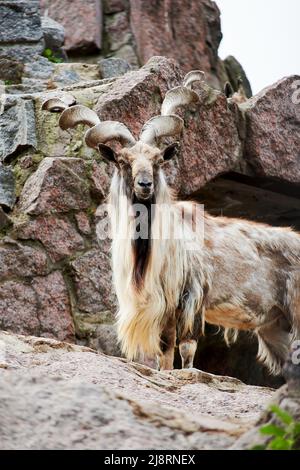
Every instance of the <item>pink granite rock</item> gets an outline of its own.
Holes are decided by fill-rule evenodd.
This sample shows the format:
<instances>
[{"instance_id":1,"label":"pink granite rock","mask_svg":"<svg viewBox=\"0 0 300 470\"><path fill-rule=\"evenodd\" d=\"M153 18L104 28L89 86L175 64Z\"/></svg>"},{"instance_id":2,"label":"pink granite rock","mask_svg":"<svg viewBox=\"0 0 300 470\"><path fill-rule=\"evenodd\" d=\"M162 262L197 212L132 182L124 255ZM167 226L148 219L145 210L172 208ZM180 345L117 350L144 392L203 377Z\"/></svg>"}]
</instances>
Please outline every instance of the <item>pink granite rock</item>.
<instances>
[{"instance_id":1,"label":"pink granite rock","mask_svg":"<svg viewBox=\"0 0 300 470\"><path fill-rule=\"evenodd\" d=\"M252 170L259 176L280 179L292 183L300 183L300 76L295 75L283 79L271 86L266 88L259 93L242 106L246 113L247 131L245 143L245 157Z\"/></svg>"},{"instance_id":2,"label":"pink granite rock","mask_svg":"<svg viewBox=\"0 0 300 470\"><path fill-rule=\"evenodd\" d=\"M51 216L40 216L16 227L15 228L15 233L18 238L23 239L37 240L41 242L45 248L50 258L54 263L72 255L77 251L84 249L84 243L83 238L79 235L74 226L67 218Z\"/></svg>"},{"instance_id":3,"label":"pink granite rock","mask_svg":"<svg viewBox=\"0 0 300 470\"><path fill-rule=\"evenodd\" d=\"M32 214L36 215L43 214L50 214L54 212L67 212L71 210L79 210L88 208L90 204L90 200L89 187L86 174L87 168L85 160L74 158L54 158L46 157L40 164L38 168L25 183L20 197L19 206L19 210L28 214Z\"/></svg>"},{"instance_id":4,"label":"pink granite rock","mask_svg":"<svg viewBox=\"0 0 300 470\"><path fill-rule=\"evenodd\" d=\"M26 277L38 275L43 275L48 272L47 261L47 255L40 249L24 245L7 237L0 241L0 279L8 279L12 277Z\"/></svg>"},{"instance_id":5,"label":"pink granite rock","mask_svg":"<svg viewBox=\"0 0 300 470\"><path fill-rule=\"evenodd\" d=\"M64 26L65 32L65 47L68 52L92 52L101 48L102 36L102 5L101 0L40 0L41 7L43 12L47 11L49 16Z\"/></svg>"},{"instance_id":6,"label":"pink granite rock","mask_svg":"<svg viewBox=\"0 0 300 470\"><path fill-rule=\"evenodd\" d=\"M100 248L94 249L84 254L71 263L74 273L74 277L76 289L77 306L80 310L94 314L102 312L113 311L116 309L116 301L112 286L112 278L109 254L104 251Z\"/></svg>"},{"instance_id":7,"label":"pink granite rock","mask_svg":"<svg viewBox=\"0 0 300 470\"><path fill-rule=\"evenodd\" d=\"M74 341L74 329L69 298L65 283L60 272L55 272L45 277L37 277L32 281L20 281L12 280L4 282L0 286L0 328L6 330L22 334L33 334L70 341Z\"/></svg>"},{"instance_id":8,"label":"pink granite rock","mask_svg":"<svg viewBox=\"0 0 300 470\"><path fill-rule=\"evenodd\" d=\"M74 326L71 312L71 308L68 291L63 277L60 271L56 271L45 277L37 277L32 284L38 298L38 317L40 324L40 334L44 336L73 342L75 339Z\"/></svg>"},{"instance_id":9,"label":"pink granite rock","mask_svg":"<svg viewBox=\"0 0 300 470\"><path fill-rule=\"evenodd\" d=\"M147 0L130 0L131 27L135 38L139 58L142 65L154 55L161 55L176 59L185 72L199 67L208 74L215 73L218 60L218 48L222 35L220 25L220 13L216 4L209 0L159 0L154 2Z\"/></svg>"}]
</instances>

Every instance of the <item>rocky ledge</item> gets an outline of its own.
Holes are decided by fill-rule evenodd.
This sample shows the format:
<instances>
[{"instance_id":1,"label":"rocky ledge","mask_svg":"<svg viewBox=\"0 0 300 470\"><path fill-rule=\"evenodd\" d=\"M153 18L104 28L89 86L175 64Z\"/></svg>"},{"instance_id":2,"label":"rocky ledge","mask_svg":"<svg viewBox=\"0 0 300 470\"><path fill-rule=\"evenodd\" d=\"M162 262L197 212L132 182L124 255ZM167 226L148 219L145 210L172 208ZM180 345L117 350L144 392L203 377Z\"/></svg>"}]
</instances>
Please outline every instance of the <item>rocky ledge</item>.
<instances>
[{"instance_id":1,"label":"rocky ledge","mask_svg":"<svg viewBox=\"0 0 300 470\"><path fill-rule=\"evenodd\" d=\"M123 359L107 356L85 347L49 339L30 336L22 336L0 332L0 438L2 449L212 449L227 449L234 445L254 424L273 393L271 388L249 386L234 378L213 375L196 369L159 372L142 365L127 362Z\"/></svg>"}]
</instances>

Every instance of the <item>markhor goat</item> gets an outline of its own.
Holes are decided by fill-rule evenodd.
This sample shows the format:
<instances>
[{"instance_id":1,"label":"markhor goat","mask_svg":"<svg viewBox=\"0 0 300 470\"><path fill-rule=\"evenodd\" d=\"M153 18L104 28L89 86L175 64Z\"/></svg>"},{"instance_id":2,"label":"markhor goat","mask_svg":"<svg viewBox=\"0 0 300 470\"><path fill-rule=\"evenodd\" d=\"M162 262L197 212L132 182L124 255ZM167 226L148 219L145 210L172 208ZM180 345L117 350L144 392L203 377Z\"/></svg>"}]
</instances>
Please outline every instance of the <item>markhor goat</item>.
<instances>
[{"instance_id":1,"label":"markhor goat","mask_svg":"<svg viewBox=\"0 0 300 470\"><path fill-rule=\"evenodd\" d=\"M125 125L119 122L108 121L101 122L96 113L84 106L76 105L73 97L64 93L45 102L42 109L62 113L59 122L60 127L65 130L82 123L91 127L84 136L87 145L98 150L105 159L114 163L116 168L112 180L109 198L113 231L112 254L114 281L119 304L118 321L118 335L123 351L128 358L133 359L143 354L150 356L158 355L160 369L172 369L177 335L183 367L192 367L198 339L206 322L224 327L228 339L230 331L247 330L258 336L258 358L265 363L273 373L280 373L292 339L300 336L300 235L287 228L276 228L239 219L212 216L199 212L194 216L195 203L177 201L166 182L162 168L163 164L177 153L178 143L173 143L161 149L161 138L182 134L184 121L176 113L177 107L198 101L198 95L192 88L193 81L202 79L202 72L194 71L186 76L182 86L174 88L167 93L163 102L160 116L153 117L145 124L137 142ZM169 227L178 228L182 213L189 215L184 221L185 236L156 237L151 235L161 232L159 211L162 206L169 208ZM134 210L136 203L147 208L146 224L150 236L137 239ZM117 152L106 145L108 141L117 140L123 146ZM204 231L194 231L193 226L198 222Z\"/></svg>"}]
</instances>

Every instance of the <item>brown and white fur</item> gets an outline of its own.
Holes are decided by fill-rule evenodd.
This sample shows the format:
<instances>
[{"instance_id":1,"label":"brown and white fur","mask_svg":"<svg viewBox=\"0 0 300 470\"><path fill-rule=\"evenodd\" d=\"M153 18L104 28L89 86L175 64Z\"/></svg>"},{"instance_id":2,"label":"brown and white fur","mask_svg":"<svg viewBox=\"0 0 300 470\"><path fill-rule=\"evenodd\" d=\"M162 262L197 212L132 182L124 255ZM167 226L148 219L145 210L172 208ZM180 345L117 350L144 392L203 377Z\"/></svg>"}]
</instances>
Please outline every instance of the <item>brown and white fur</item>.
<instances>
[{"instance_id":1,"label":"brown and white fur","mask_svg":"<svg viewBox=\"0 0 300 470\"><path fill-rule=\"evenodd\" d=\"M155 117L145 125L137 142L123 124L109 121L101 122L95 113L81 105L69 107L67 98L55 100L55 108L45 104L44 109L57 112L63 110L59 125L65 130L83 122L89 126L85 139L87 144L99 150L103 157L115 164L116 168L112 180L109 198L113 233L112 256L114 282L119 304L117 326L123 353L131 360L141 355L158 356L160 369L172 369L177 338L183 367L192 367L198 339L204 330L205 322L224 327L226 338L235 337L239 330L251 331L258 339L258 358L266 364L272 373L279 373L293 338L300 337L300 235L287 228L276 228L244 220L211 216L197 211L197 220L204 229L191 242L189 237L172 237L165 239L149 236L160 231L159 207L168 206L173 228L183 211L191 214L190 222L184 222L187 233L195 234L193 224L194 202L177 201L166 182L163 171L163 164L177 153L177 144L171 144L162 151L158 143L160 137L179 134L183 126L182 120L174 114L176 107L196 100L196 95L191 89L191 84L198 72L191 72L185 79L184 86L170 91L163 104L163 116ZM146 222L150 233L147 239L133 239L132 235L135 228L131 207L137 203L144 204L149 210ZM104 143L114 138L122 143L122 149L116 152ZM155 210L150 217L150 206L155 203ZM128 235L120 238L119 233Z\"/></svg>"},{"instance_id":2,"label":"brown and white fur","mask_svg":"<svg viewBox=\"0 0 300 470\"><path fill-rule=\"evenodd\" d=\"M149 356L159 355L161 369L173 368L174 350L177 335L183 367L192 367L197 342L205 322L224 327L226 331L248 330L257 336L259 345L258 356L273 373L278 373L286 357L292 337L299 337L300 331L300 235L287 228L276 228L243 220L211 216L207 214L203 216L204 240L198 239L201 249L191 250L185 239L150 240L138 240L133 244L131 238L125 239L114 238L112 246L114 281L119 302L118 331L123 351L131 360L143 353ZM134 183L139 176L138 168L147 173L147 177L155 182L151 200L155 201L157 211L161 205L169 204L170 211L193 210L193 202L177 202L167 185L161 168L157 162L161 159L161 152L139 143L129 150L122 152L115 158L123 162L117 169L112 181L109 200L114 211L121 213L125 197L129 206L139 194L134 188ZM123 217L118 218L123 227L119 225L117 229L125 232L132 223L132 218L123 210ZM159 222L154 215L150 228L155 232L155 224Z\"/></svg>"}]
</instances>

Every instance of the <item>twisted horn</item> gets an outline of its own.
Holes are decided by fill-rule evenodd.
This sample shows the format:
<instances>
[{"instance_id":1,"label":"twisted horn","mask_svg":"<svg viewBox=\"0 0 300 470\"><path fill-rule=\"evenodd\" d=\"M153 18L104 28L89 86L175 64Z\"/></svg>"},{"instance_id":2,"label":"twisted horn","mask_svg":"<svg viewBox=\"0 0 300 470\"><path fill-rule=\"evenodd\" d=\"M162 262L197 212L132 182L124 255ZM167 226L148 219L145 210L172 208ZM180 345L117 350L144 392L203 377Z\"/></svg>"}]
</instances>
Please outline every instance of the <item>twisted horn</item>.
<instances>
[{"instance_id":1,"label":"twisted horn","mask_svg":"<svg viewBox=\"0 0 300 470\"><path fill-rule=\"evenodd\" d=\"M100 143L104 143L110 140L114 139L119 141L122 145L129 146L133 146L136 142L134 138L131 133L125 125L117 121L103 121L90 129L86 132L85 137L85 141L88 146L97 149Z\"/></svg>"},{"instance_id":2,"label":"twisted horn","mask_svg":"<svg viewBox=\"0 0 300 470\"><path fill-rule=\"evenodd\" d=\"M64 93L63 95L57 96L53 96L53 97L46 100L42 103L42 110L48 111L53 113L60 112L76 104L76 100L74 96L68 93Z\"/></svg>"},{"instance_id":3,"label":"twisted horn","mask_svg":"<svg viewBox=\"0 0 300 470\"><path fill-rule=\"evenodd\" d=\"M181 134L184 126L184 120L178 116L174 115L169 115L167 116L156 116L146 122L142 129L140 136L141 141L150 145L155 143L159 138Z\"/></svg>"},{"instance_id":4,"label":"twisted horn","mask_svg":"<svg viewBox=\"0 0 300 470\"><path fill-rule=\"evenodd\" d=\"M183 86L190 89L192 88L192 84L197 81L203 82L205 79L205 73L202 71L198 70L194 70L189 72L185 75L183 82Z\"/></svg>"},{"instance_id":5,"label":"twisted horn","mask_svg":"<svg viewBox=\"0 0 300 470\"><path fill-rule=\"evenodd\" d=\"M161 115L164 116L171 115L175 114L178 107L190 104L199 100L199 98L196 92L188 88L182 86L178 86L168 91L165 96L161 109Z\"/></svg>"},{"instance_id":6,"label":"twisted horn","mask_svg":"<svg viewBox=\"0 0 300 470\"><path fill-rule=\"evenodd\" d=\"M59 120L59 125L61 129L65 130L73 128L79 124L84 124L90 127L94 126L100 123L100 119L94 111L85 106L81 105L76 105L71 107L64 110Z\"/></svg>"}]
</instances>

